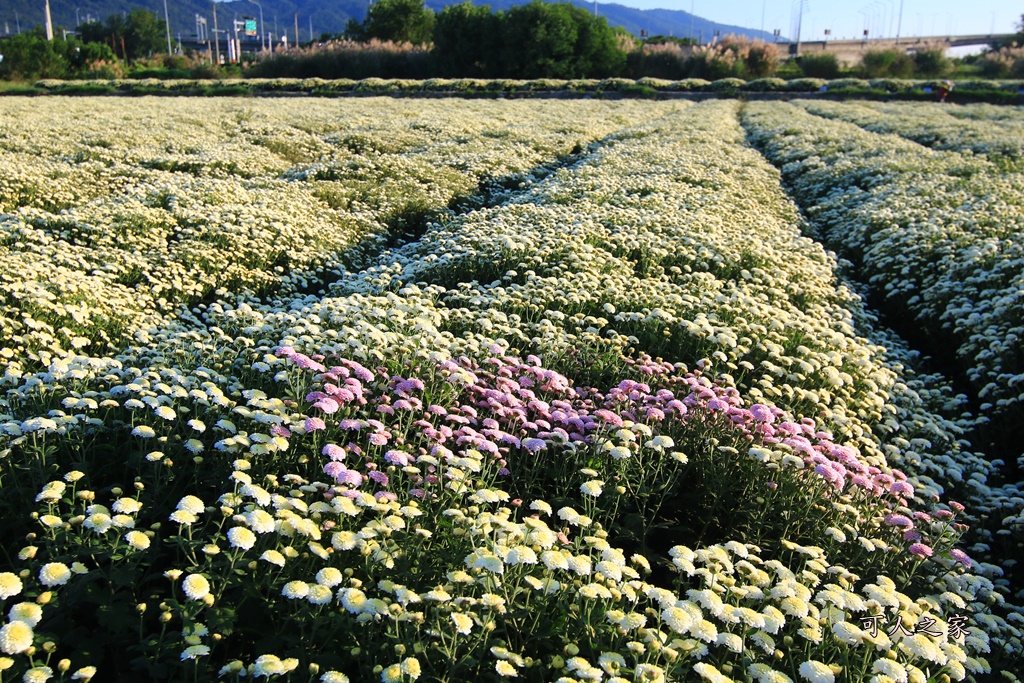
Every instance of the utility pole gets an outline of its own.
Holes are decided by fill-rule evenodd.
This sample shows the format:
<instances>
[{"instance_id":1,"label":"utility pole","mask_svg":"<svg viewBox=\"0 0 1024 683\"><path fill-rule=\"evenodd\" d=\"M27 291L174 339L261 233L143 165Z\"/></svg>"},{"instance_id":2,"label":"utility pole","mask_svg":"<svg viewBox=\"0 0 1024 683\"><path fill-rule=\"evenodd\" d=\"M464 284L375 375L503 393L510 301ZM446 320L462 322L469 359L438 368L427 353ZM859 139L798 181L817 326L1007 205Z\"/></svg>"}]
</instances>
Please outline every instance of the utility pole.
<instances>
[{"instance_id":1,"label":"utility pole","mask_svg":"<svg viewBox=\"0 0 1024 683\"><path fill-rule=\"evenodd\" d=\"M689 35L689 39L692 48L693 45L694 20L694 4L695 0L691 0L691 11L690 13L691 17Z\"/></svg>"},{"instance_id":2,"label":"utility pole","mask_svg":"<svg viewBox=\"0 0 1024 683\"><path fill-rule=\"evenodd\" d=\"M296 48L300 46L299 36L299 32L298 15L296 12L294 15L294 24L295 40L295 44Z\"/></svg>"},{"instance_id":3,"label":"utility pole","mask_svg":"<svg viewBox=\"0 0 1024 683\"><path fill-rule=\"evenodd\" d=\"M220 63L219 38L218 24L217 20L216 3L211 1L212 13L213 11L214 31L214 40L216 59L215 64L219 67Z\"/></svg>"},{"instance_id":4,"label":"utility pole","mask_svg":"<svg viewBox=\"0 0 1024 683\"><path fill-rule=\"evenodd\" d=\"M50 8L49 0L45 0L45 21L46 37L48 41L53 41L53 31Z\"/></svg>"},{"instance_id":5,"label":"utility pole","mask_svg":"<svg viewBox=\"0 0 1024 683\"><path fill-rule=\"evenodd\" d=\"M804 4L804 0L799 0L799 9L797 29L796 52L796 56L799 56L801 39L802 19Z\"/></svg>"},{"instance_id":6,"label":"utility pole","mask_svg":"<svg viewBox=\"0 0 1024 683\"><path fill-rule=\"evenodd\" d=\"M167 0L164 0L165 20L166 37L167 41L167 47L168 55L172 55L171 39L169 27L169 19L167 7Z\"/></svg>"}]
</instances>

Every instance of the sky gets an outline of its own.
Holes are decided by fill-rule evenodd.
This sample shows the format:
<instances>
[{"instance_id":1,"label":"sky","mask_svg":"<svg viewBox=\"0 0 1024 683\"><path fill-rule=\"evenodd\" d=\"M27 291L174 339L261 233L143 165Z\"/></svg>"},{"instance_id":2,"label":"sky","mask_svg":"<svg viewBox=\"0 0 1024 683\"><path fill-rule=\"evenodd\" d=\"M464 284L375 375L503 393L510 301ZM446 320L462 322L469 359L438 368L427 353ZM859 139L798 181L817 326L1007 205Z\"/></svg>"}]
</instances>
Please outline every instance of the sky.
<instances>
[{"instance_id":1,"label":"sky","mask_svg":"<svg viewBox=\"0 0 1024 683\"><path fill-rule=\"evenodd\" d=\"M871 37L896 37L902 3L902 24L899 28L899 36L963 34L1014 33L1024 11L1024 4L1017 0L977 0L971 3L960 0L854 0L847 2L816 0L613 0L618 4L644 9L661 8L687 11L715 22L771 31L779 28L783 36L796 37L799 6L803 2L803 13L800 33L803 40L822 40L826 29L831 31L830 38L860 38L866 28Z\"/></svg>"}]
</instances>

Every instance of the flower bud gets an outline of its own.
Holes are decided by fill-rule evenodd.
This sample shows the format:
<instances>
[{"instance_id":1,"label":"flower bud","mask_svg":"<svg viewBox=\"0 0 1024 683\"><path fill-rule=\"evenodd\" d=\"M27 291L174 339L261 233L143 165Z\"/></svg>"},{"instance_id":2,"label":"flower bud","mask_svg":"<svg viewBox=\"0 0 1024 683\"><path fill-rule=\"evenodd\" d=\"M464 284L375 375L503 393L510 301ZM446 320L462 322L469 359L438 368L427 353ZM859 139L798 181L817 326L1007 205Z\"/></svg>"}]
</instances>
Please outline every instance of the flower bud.
<instances>
[{"instance_id":1,"label":"flower bud","mask_svg":"<svg viewBox=\"0 0 1024 683\"><path fill-rule=\"evenodd\" d=\"M41 605L45 605L51 602L54 594L50 591L45 591L36 598L36 602Z\"/></svg>"},{"instance_id":2,"label":"flower bud","mask_svg":"<svg viewBox=\"0 0 1024 683\"><path fill-rule=\"evenodd\" d=\"M62 673L67 672L70 668L71 664L70 660L65 658L60 660L57 665L57 669Z\"/></svg>"},{"instance_id":3,"label":"flower bud","mask_svg":"<svg viewBox=\"0 0 1024 683\"><path fill-rule=\"evenodd\" d=\"M163 612L160 616L161 623L168 623L173 617L172 612Z\"/></svg>"}]
</instances>

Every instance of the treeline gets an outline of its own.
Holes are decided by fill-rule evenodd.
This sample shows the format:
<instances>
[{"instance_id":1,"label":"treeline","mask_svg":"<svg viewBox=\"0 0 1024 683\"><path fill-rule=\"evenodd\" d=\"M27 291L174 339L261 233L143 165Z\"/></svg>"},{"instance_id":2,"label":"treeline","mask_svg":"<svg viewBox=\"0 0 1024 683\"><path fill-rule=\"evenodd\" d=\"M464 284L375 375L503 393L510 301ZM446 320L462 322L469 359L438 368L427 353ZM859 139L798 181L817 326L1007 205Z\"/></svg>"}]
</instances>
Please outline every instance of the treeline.
<instances>
[{"instance_id":1,"label":"treeline","mask_svg":"<svg viewBox=\"0 0 1024 683\"><path fill-rule=\"evenodd\" d=\"M419 78L430 77L467 78L557 79L625 77L691 78L762 77L775 74L780 56L774 45L730 36L712 46L694 47L667 38L663 44L647 44L622 29L609 26L606 19L569 3L532 2L494 13L488 5L454 4L436 14L423 6L422 0L379 0L371 6L364 22L350 22L345 32L310 46L262 56L249 72L255 77L332 78Z\"/></svg>"},{"instance_id":2,"label":"treeline","mask_svg":"<svg viewBox=\"0 0 1024 683\"><path fill-rule=\"evenodd\" d=\"M112 15L104 22L94 21L81 24L76 34L59 27L55 28L53 41L47 39L43 27L39 26L0 41L0 77L9 80L33 80L41 78L117 78L125 75L127 65L131 63L139 64L156 56L155 65L164 66L166 54L166 23L148 10L136 9L129 13Z\"/></svg>"}]
</instances>

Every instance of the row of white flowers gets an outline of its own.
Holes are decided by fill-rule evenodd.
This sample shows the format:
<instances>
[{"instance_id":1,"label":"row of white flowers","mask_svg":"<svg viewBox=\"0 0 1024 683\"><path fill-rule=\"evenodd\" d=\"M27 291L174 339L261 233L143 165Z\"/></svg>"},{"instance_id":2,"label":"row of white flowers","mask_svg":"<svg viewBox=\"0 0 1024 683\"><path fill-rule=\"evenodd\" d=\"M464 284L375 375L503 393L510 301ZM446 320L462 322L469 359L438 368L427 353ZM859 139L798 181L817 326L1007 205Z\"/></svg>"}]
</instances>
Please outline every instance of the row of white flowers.
<instances>
[{"instance_id":1,"label":"row of white flowers","mask_svg":"<svg viewBox=\"0 0 1024 683\"><path fill-rule=\"evenodd\" d=\"M857 263L866 280L897 309L908 312L936 340L952 337L959 360L982 402L982 415L1004 411L1019 415L1024 379L1024 361L1019 352L1024 334L1021 293L1024 282L1024 173L1003 173L990 161L953 152L931 150L899 137L868 132L852 124L818 118L793 105L764 106L752 103L745 118L756 142L779 167L823 238Z\"/></svg>"},{"instance_id":2,"label":"row of white flowers","mask_svg":"<svg viewBox=\"0 0 1024 683\"><path fill-rule=\"evenodd\" d=\"M6 372L0 450L5 490L29 492L20 509L35 506L34 529L10 573L0 573L0 599L14 603L0 641L8 666L44 668L32 631L62 607L82 607L86 574L117 582L113 569L127 567L139 578L119 593L151 639L127 646L153 664L205 675L402 681L439 677L581 681L706 680L913 681L983 674L1021 650L1022 608L1008 604L998 554L1024 503L1019 490L986 485L996 466L968 449L941 378L913 375L907 350L880 330L839 277L836 259L800 233L800 214L781 190L778 173L745 144L734 101L645 109L662 117L607 136L584 160L510 194L502 205L447 217L409 245L386 252L316 295L282 285L269 299L237 291L138 331L136 345L117 355L60 359L39 373ZM962 520L990 519L966 554L950 546ZM667 545L645 526L638 539L620 508L651 524L677 524ZM700 525L727 536L705 544ZM954 493L971 507L936 502ZM580 115L575 101L550 110Z\"/></svg>"},{"instance_id":3,"label":"row of white flowers","mask_svg":"<svg viewBox=\"0 0 1024 683\"><path fill-rule=\"evenodd\" d=\"M935 149L982 154L999 167L1015 170L1024 169L1024 116L1017 110L1005 107L999 109L1010 113L996 119L991 118L992 105L948 105L936 103L896 103L867 101L846 102L798 100L793 102L814 114L856 124L872 132L896 134Z\"/></svg>"},{"instance_id":4,"label":"row of white flowers","mask_svg":"<svg viewBox=\"0 0 1024 683\"><path fill-rule=\"evenodd\" d=\"M293 291L354 263L383 243L389 226L401 233L401 217L443 209L455 198L474 195L483 182L522 175L541 164L581 148L627 123L655 114L658 108L588 102L567 112L556 103L465 102L462 116L450 118L448 103L369 99L354 107L317 99L292 108L271 101L142 99L128 103L112 99L7 100L0 128L0 316L4 329L0 359L32 367L81 348L98 355L120 348L138 330L157 325L181 306L228 291Z\"/></svg>"}]
</instances>

